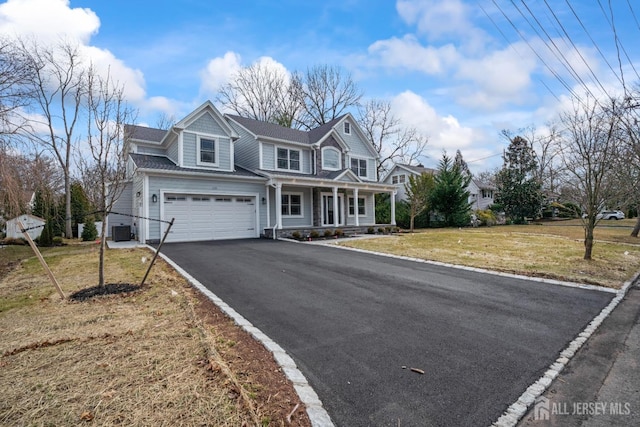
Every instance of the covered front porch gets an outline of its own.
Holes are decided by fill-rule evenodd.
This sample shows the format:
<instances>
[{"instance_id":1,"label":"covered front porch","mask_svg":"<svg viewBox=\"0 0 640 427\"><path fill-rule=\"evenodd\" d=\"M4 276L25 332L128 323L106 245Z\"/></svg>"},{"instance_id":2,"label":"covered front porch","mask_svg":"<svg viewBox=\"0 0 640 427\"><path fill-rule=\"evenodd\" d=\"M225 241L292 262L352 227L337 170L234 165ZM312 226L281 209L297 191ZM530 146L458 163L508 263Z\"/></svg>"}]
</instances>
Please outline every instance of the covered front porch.
<instances>
[{"instance_id":1,"label":"covered front porch","mask_svg":"<svg viewBox=\"0 0 640 427\"><path fill-rule=\"evenodd\" d=\"M267 217L267 226L263 230L262 236L274 238L281 237L294 237L316 235L324 236L329 232L341 234L358 234L376 232L381 228L395 228L395 186L374 183L328 180L313 178L288 178L271 179L266 186L266 197L262 203L266 205ZM376 224L375 194L386 193L390 195L390 224Z\"/></svg>"}]
</instances>

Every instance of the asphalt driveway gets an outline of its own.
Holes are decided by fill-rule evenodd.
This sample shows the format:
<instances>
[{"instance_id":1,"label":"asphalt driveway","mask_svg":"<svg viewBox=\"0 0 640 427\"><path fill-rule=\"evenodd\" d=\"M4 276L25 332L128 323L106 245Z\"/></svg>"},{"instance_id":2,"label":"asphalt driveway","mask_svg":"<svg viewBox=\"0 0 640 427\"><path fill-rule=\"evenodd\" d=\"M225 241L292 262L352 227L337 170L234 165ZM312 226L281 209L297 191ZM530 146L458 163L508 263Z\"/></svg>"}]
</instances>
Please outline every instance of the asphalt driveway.
<instances>
[{"instance_id":1,"label":"asphalt driveway","mask_svg":"<svg viewBox=\"0 0 640 427\"><path fill-rule=\"evenodd\" d=\"M492 424L528 386L540 377L561 351L612 299L614 294L490 275L314 245L266 240L231 241L165 244L163 252L280 345L290 354L319 396L337 426L480 426ZM414 373L410 368L424 369L424 374Z\"/></svg>"}]
</instances>

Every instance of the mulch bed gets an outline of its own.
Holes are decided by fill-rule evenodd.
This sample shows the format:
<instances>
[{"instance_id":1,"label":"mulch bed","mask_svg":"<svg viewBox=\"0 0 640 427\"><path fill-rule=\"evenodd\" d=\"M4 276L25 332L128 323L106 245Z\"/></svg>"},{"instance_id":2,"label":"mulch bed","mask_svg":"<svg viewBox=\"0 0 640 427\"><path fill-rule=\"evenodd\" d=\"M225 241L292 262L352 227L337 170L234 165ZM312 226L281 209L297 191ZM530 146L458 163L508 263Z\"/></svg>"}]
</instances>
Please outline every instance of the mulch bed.
<instances>
[{"instance_id":1,"label":"mulch bed","mask_svg":"<svg viewBox=\"0 0 640 427\"><path fill-rule=\"evenodd\" d=\"M125 294L135 292L141 289L142 285L137 285L125 283L112 283L101 286L95 286L77 291L69 296L70 300L81 301L85 301L94 297L112 295Z\"/></svg>"}]
</instances>

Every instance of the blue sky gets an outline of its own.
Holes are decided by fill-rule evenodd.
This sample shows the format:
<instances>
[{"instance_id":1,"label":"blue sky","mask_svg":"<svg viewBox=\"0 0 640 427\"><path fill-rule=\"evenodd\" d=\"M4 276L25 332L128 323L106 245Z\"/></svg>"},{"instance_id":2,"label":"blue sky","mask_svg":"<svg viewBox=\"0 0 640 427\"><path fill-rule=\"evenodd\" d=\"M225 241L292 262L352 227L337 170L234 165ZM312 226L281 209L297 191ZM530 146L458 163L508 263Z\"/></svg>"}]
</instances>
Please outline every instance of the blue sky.
<instances>
[{"instance_id":1,"label":"blue sky","mask_svg":"<svg viewBox=\"0 0 640 427\"><path fill-rule=\"evenodd\" d=\"M244 1L227 2L204 0L161 1L81 0L11 0L0 3L0 34L34 34L46 43L60 35L77 40L98 65L111 66L112 73L125 85L130 103L140 109L139 123L154 125L161 112L179 119L207 99L215 100L217 86L227 81L235 69L260 61L291 72L319 64L338 65L350 72L367 97L389 100L397 117L430 138L425 166L436 166L443 149L452 155L459 148L475 173L501 165L500 154L507 143L498 135L501 129L515 130L533 125L543 134L547 123L569 104L569 89L582 96L588 86L596 96L619 93L621 74L628 84L640 79L630 64L639 59L638 45L640 9L634 0L540 0L532 1L478 0L404 0ZM617 32L621 52L622 74L610 22L612 14ZM548 47L559 50L555 55Z\"/></svg>"}]
</instances>

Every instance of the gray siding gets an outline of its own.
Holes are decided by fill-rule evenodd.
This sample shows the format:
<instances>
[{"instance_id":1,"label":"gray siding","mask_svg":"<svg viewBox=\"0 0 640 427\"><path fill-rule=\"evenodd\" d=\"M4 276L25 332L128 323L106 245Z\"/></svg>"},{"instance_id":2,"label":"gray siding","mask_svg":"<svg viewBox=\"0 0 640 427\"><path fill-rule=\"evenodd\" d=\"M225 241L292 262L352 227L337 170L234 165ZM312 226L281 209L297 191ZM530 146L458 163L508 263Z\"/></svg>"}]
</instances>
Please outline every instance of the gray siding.
<instances>
[{"instance_id":1,"label":"gray siding","mask_svg":"<svg viewBox=\"0 0 640 427\"><path fill-rule=\"evenodd\" d=\"M302 193L302 207L303 217L282 217L282 223L283 227L289 227L312 226L312 189L307 187L297 187L283 186L282 193L287 193L291 192L296 193ZM275 190L271 190L271 194L274 199L271 204L271 218L273 223L275 224Z\"/></svg>"},{"instance_id":2,"label":"gray siding","mask_svg":"<svg viewBox=\"0 0 640 427\"><path fill-rule=\"evenodd\" d=\"M213 169L232 170L230 157L231 141L229 137L216 137L217 146L218 166L216 167L209 167L197 164L197 135L186 130L183 134L183 157L184 167L205 167Z\"/></svg>"},{"instance_id":3,"label":"gray siding","mask_svg":"<svg viewBox=\"0 0 640 427\"><path fill-rule=\"evenodd\" d=\"M179 155L178 153L179 149L179 145L177 140L176 140L168 147L167 152L167 157L172 160L175 164L179 164Z\"/></svg>"},{"instance_id":4,"label":"gray siding","mask_svg":"<svg viewBox=\"0 0 640 427\"><path fill-rule=\"evenodd\" d=\"M243 128L232 123L232 125L240 137L235 143L235 163L250 170L254 170L260 168L259 159L259 144L252 135L247 132Z\"/></svg>"},{"instance_id":5,"label":"gray siding","mask_svg":"<svg viewBox=\"0 0 640 427\"><path fill-rule=\"evenodd\" d=\"M127 183L120 196L115 202L111 210L114 212L125 214L125 215L112 214L108 215L108 219L107 236L111 236L111 227L121 225L132 225L132 217L126 215L133 215L132 207L133 203L133 183Z\"/></svg>"},{"instance_id":6,"label":"gray siding","mask_svg":"<svg viewBox=\"0 0 640 427\"><path fill-rule=\"evenodd\" d=\"M262 146L262 158L263 162L262 169L269 170L275 169L275 149L273 144L263 143Z\"/></svg>"},{"instance_id":7,"label":"gray siding","mask_svg":"<svg viewBox=\"0 0 640 427\"><path fill-rule=\"evenodd\" d=\"M158 202L153 203L149 200L149 216L152 218L160 218L160 207L163 202L160 197L161 191L178 193L183 192L195 193L200 192L204 194L258 194L258 200L256 200L256 208L258 209L259 225L260 232L266 227L266 206L262 205L260 199L266 195L265 184L259 182L255 183L235 181L224 181L207 179L187 178L149 176L149 198L154 194L158 195ZM161 238L160 231L160 223L156 221L149 221L149 230L148 239L157 240Z\"/></svg>"},{"instance_id":8,"label":"gray siding","mask_svg":"<svg viewBox=\"0 0 640 427\"><path fill-rule=\"evenodd\" d=\"M220 125L209 113L204 114L187 127L185 130L199 133L203 133L213 135L227 135L227 132Z\"/></svg>"}]
</instances>

